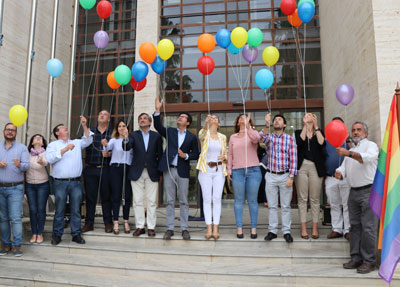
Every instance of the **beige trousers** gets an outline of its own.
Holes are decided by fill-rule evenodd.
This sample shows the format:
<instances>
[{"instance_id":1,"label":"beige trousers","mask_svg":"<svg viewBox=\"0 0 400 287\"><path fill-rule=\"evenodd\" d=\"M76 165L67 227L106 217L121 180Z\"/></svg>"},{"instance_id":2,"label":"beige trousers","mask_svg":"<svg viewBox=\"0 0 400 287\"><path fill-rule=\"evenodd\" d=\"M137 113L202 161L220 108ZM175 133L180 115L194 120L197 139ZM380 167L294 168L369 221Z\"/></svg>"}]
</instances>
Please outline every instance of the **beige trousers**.
<instances>
[{"instance_id":1,"label":"beige trousers","mask_svg":"<svg viewBox=\"0 0 400 287\"><path fill-rule=\"evenodd\" d=\"M300 169L295 177L295 181L297 192L298 204L298 208L299 212L300 222L307 222L307 203L309 198L310 202L310 206L312 218L313 223L319 223L320 205L320 197L322 185L323 177L319 177L314 163L315 162L305 159L304 160Z\"/></svg>"}]
</instances>

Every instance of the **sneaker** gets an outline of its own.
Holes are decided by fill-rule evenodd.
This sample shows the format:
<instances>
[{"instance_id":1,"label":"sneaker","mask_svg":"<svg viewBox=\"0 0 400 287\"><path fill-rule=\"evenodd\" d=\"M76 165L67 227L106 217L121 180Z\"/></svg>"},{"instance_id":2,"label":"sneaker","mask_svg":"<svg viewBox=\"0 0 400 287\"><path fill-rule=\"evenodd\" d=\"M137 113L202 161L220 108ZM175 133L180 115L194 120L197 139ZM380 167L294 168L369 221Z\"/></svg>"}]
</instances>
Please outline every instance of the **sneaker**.
<instances>
[{"instance_id":1,"label":"sneaker","mask_svg":"<svg viewBox=\"0 0 400 287\"><path fill-rule=\"evenodd\" d=\"M8 253L11 249L11 247L9 246L4 246L0 251L0 256L7 255Z\"/></svg>"},{"instance_id":2,"label":"sneaker","mask_svg":"<svg viewBox=\"0 0 400 287\"><path fill-rule=\"evenodd\" d=\"M188 230L184 230L183 232L182 230L182 236L184 240L190 240L191 238Z\"/></svg>"},{"instance_id":3,"label":"sneaker","mask_svg":"<svg viewBox=\"0 0 400 287\"><path fill-rule=\"evenodd\" d=\"M19 245L19 247L14 247L12 250L15 257L19 257L23 255L22 249Z\"/></svg>"}]
</instances>

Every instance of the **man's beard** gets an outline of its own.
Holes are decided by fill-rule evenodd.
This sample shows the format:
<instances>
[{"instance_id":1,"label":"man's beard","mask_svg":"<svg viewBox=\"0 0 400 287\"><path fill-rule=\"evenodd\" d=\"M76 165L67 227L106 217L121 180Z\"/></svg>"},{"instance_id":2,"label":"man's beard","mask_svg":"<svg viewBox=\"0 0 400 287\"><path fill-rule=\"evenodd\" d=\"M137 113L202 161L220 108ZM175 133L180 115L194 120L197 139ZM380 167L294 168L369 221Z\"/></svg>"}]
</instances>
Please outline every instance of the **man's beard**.
<instances>
[{"instance_id":1,"label":"man's beard","mask_svg":"<svg viewBox=\"0 0 400 287\"><path fill-rule=\"evenodd\" d=\"M283 130L283 127L277 126L279 127L275 127L274 125L274 130L279 131Z\"/></svg>"},{"instance_id":2,"label":"man's beard","mask_svg":"<svg viewBox=\"0 0 400 287\"><path fill-rule=\"evenodd\" d=\"M353 140L355 144L358 144L361 140L365 138L366 137L359 136L355 136L357 137L353 137Z\"/></svg>"}]
</instances>

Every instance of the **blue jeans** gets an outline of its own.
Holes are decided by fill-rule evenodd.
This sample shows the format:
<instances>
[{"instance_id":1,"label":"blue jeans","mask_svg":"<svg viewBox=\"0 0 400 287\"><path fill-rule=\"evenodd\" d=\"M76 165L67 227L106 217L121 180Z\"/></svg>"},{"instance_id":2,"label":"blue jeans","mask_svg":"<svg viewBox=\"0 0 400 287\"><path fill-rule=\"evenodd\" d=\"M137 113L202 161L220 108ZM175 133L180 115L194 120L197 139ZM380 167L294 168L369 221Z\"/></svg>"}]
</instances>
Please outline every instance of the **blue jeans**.
<instances>
[{"instance_id":1,"label":"blue jeans","mask_svg":"<svg viewBox=\"0 0 400 287\"><path fill-rule=\"evenodd\" d=\"M13 187L0 187L0 225L1 237L3 246L16 247L20 247L22 243L22 222L21 218L22 210L22 204L24 196L24 186L25 185L21 184ZM11 242L10 237L10 224L12 229L13 235L13 242Z\"/></svg>"},{"instance_id":2,"label":"blue jeans","mask_svg":"<svg viewBox=\"0 0 400 287\"><path fill-rule=\"evenodd\" d=\"M34 184L26 183L26 188L25 192L27 196L29 207L30 219L32 234L38 235L42 235L46 219L46 206L49 194L49 181L39 184Z\"/></svg>"},{"instance_id":3,"label":"blue jeans","mask_svg":"<svg viewBox=\"0 0 400 287\"><path fill-rule=\"evenodd\" d=\"M80 208L82 200L82 189L80 181L63 181L54 179L54 186L55 202L56 208L54 217L53 228L53 235L62 236L64 232L64 221L65 209L67 200L67 196L69 196L69 200L71 212L71 218L70 222L71 230L71 235L75 236L81 233L81 221Z\"/></svg>"},{"instance_id":4,"label":"blue jeans","mask_svg":"<svg viewBox=\"0 0 400 287\"><path fill-rule=\"evenodd\" d=\"M257 228L258 208L258 203L257 201L259 185L260 185L262 179L262 175L259 166L252 167L247 167L247 176L245 168L237 169L232 169L232 184L234 191L235 198L234 205L234 209L236 221L237 228L242 228L243 226L242 222L243 210L245 200L246 196L247 198L251 220L251 228Z\"/></svg>"}]
</instances>

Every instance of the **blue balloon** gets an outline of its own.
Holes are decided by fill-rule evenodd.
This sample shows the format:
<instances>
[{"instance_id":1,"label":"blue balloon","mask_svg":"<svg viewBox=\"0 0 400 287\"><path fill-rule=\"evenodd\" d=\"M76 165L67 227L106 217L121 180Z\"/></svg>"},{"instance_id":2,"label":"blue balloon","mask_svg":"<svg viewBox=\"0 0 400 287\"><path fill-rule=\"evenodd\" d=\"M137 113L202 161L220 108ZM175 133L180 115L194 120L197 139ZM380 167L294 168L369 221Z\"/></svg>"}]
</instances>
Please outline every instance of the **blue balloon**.
<instances>
[{"instance_id":1,"label":"blue balloon","mask_svg":"<svg viewBox=\"0 0 400 287\"><path fill-rule=\"evenodd\" d=\"M224 48L224 49L228 48L231 43L230 34L231 34L229 30L225 29L220 29L217 33L216 37L216 41L220 47Z\"/></svg>"},{"instance_id":2,"label":"blue balloon","mask_svg":"<svg viewBox=\"0 0 400 287\"><path fill-rule=\"evenodd\" d=\"M162 59L157 55L156 59L155 59L151 65L152 68L155 73L159 74L163 73L167 65L167 62Z\"/></svg>"},{"instance_id":3,"label":"blue balloon","mask_svg":"<svg viewBox=\"0 0 400 287\"><path fill-rule=\"evenodd\" d=\"M135 63L134 64L132 67L132 75L137 82L139 82L143 81L146 77L148 73L148 67L146 63L142 61L139 61Z\"/></svg>"},{"instance_id":4,"label":"blue balloon","mask_svg":"<svg viewBox=\"0 0 400 287\"><path fill-rule=\"evenodd\" d=\"M315 14L315 6L309 1L305 1L301 3L301 4L298 8L298 15L300 19L301 19L303 23L307 23L310 21L311 21Z\"/></svg>"},{"instance_id":5,"label":"blue balloon","mask_svg":"<svg viewBox=\"0 0 400 287\"><path fill-rule=\"evenodd\" d=\"M260 89L269 89L272 85L274 81L274 77L271 71L267 69L260 69L256 74L255 79L256 83Z\"/></svg>"},{"instance_id":6,"label":"blue balloon","mask_svg":"<svg viewBox=\"0 0 400 287\"><path fill-rule=\"evenodd\" d=\"M58 59L57 58L53 58L49 60L48 61L46 65L47 72L53 77L56 78L61 74L63 70L63 66L62 62Z\"/></svg>"},{"instance_id":7,"label":"blue balloon","mask_svg":"<svg viewBox=\"0 0 400 287\"><path fill-rule=\"evenodd\" d=\"M232 43L228 46L228 50L231 54L235 55L237 54L241 51L241 47L240 49L233 45L233 43Z\"/></svg>"}]
</instances>

